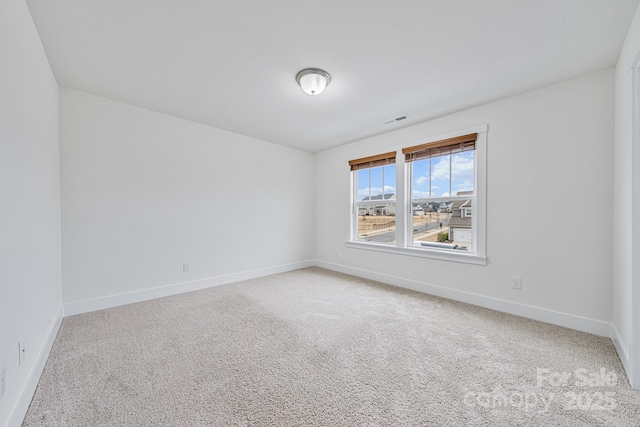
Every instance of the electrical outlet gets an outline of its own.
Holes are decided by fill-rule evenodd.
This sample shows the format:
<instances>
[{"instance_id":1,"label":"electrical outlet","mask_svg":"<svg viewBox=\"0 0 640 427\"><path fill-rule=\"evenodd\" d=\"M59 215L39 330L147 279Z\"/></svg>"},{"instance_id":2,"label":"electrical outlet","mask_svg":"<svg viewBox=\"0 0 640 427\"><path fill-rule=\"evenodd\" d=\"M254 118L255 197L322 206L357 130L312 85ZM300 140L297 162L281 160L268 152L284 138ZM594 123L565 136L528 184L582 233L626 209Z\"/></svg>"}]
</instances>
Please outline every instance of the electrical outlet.
<instances>
[{"instance_id":1,"label":"electrical outlet","mask_svg":"<svg viewBox=\"0 0 640 427\"><path fill-rule=\"evenodd\" d=\"M522 288L522 278L520 277L512 277L512 289L521 290Z\"/></svg>"},{"instance_id":2,"label":"electrical outlet","mask_svg":"<svg viewBox=\"0 0 640 427\"><path fill-rule=\"evenodd\" d=\"M0 369L0 399L4 396L6 389L6 368L7 367L3 366Z\"/></svg>"},{"instance_id":3,"label":"electrical outlet","mask_svg":"<svg viewBox=\"0 0 640 427\"><path fill-rule=\"evenodd\" d=\"M183 272L190 272L191 270L191 262L183 262Z\"/></svg>"},{"instance_id":4,"label":"electrical outlet","mask_svg":"<svg viewBox=\"0 0 640 427\"><path fill-rule=\"evenodd\" d=\"M18 344L19 356L19 365L21 365L24 363L26 355L26 350L24 342L24 340L20 340Z\"/></svg>"}]
</instances>

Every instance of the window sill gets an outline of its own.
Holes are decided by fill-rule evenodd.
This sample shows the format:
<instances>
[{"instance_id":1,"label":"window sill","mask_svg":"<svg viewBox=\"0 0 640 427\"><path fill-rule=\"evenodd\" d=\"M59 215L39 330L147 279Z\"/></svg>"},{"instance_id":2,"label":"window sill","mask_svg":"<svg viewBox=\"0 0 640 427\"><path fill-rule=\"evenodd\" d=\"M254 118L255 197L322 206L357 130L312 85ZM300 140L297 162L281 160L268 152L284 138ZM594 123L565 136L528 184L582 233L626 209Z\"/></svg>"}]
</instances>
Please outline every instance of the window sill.
<instances>
[{"instance_id":1,"label":"window sill","mask_svg":"<svg viewBox=\"0 0 640 427\"><path fill-rule=\"evenodd\" d=\"M382 244L358 242L349 241L345 243L346 247L357 249L362 249L388 253L433 259L454 262L464 263L478 265L487 265L487 260L486 256L481 256L473 254L443 250L405 247L398 247Z\"/></svg>"}]
</instances>

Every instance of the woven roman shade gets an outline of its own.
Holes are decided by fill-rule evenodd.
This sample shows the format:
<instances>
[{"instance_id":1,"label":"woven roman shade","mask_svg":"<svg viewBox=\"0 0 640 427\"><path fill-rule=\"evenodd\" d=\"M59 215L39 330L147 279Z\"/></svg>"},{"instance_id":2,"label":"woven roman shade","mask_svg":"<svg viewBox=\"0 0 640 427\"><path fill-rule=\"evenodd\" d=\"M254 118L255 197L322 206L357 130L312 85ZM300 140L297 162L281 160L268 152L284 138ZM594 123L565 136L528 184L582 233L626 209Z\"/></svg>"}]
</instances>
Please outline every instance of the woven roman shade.
<instances>
[{"instance_id":1,"label":"woven roman shade","mask_svg":"<svg viewBox=\"0 0 640 427\"><path fill-rule=\"evenodd\" d=\"M357 170L369 168L391 164L395 164L396 158L396 151L390 152L372 156L353 160L349 161L349 164L352 171Z\"/></svg>"},{"instance_id":2,"label":"woven roman shade","mask_svg":"<svg viewBox=\"0 0 640 427\"><path fill-rule=\"evenodd\" d=\"M475 150L475 144L477 137L477 133L474 133L432 142L411 147L405 148L402 151L405 156L405 162L409 162L461 152Z\"/></svg>"}]
</instances>

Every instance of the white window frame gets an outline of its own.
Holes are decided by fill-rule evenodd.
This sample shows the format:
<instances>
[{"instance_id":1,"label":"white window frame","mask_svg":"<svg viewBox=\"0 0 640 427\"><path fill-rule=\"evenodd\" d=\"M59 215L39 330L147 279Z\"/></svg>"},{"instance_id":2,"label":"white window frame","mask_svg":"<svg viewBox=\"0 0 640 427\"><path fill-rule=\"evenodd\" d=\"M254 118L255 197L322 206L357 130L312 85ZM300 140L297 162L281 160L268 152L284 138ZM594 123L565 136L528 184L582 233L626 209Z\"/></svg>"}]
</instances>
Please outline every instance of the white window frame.
<instances>
[{"instance_id":1,"label":"white window frame","mask_svg":"<svg viewBox=\"0 0 640 427\"><path fill-rule=\"evenodd\" d=\"M486 242L486 214L487 140L488 124L469 128L401 144L377 151L396 151L396 245L371 242L357 241L357 187L354 172L350 172L350 202L348 235L345 247L418 257L480 265L487 265ZM406 163L402 152L402 148L441 140L469 134L477 132L474 160L474 196L466 198L473 199L472 225L474 252L469 252L453 250L423 247L411 244L413 238L411 192L411 163Z\"/></svg>"}]
</instances>

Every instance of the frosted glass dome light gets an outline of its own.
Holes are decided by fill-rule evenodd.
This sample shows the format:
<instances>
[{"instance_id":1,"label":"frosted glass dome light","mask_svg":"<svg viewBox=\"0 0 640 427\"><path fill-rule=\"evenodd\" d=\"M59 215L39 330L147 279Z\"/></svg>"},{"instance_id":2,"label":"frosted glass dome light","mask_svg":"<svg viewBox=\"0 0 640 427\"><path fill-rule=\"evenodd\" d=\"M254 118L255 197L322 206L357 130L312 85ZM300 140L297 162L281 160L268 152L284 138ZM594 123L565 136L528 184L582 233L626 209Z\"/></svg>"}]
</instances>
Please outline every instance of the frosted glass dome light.
<instances>
[{"instance_id":1,"label":"frosted glass dome light","mask_svg":"<svg viewBox=\"0 0 640 427\"><path fill-rule=\"evenodd\" d=\"M330 82L332 77L325 71L317 68L308 68L300 71L296 76L296 80L304 92L310 95L318 95L323 92Z\"/></svg>"}]
</instances>

